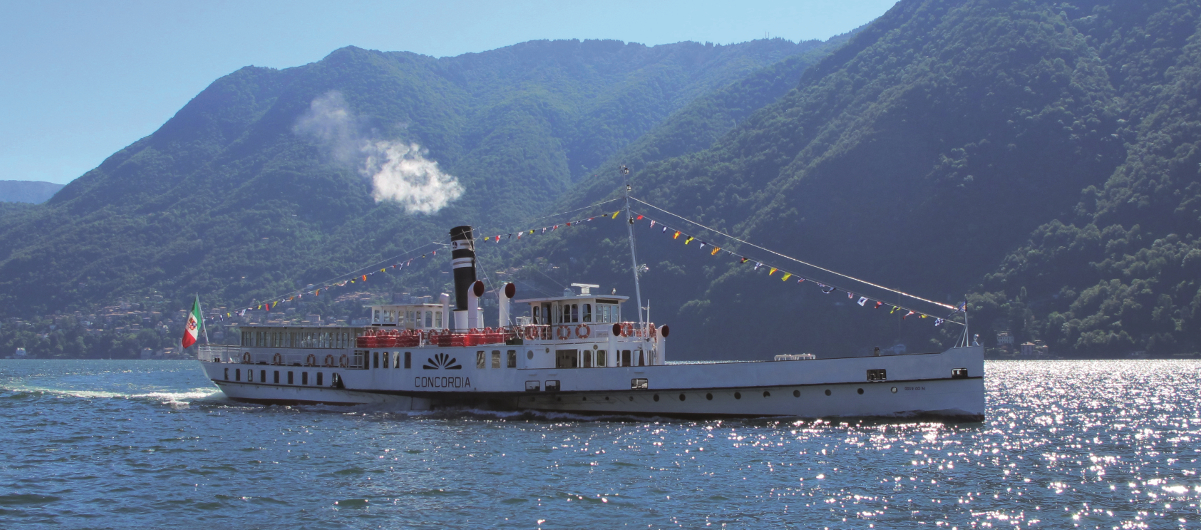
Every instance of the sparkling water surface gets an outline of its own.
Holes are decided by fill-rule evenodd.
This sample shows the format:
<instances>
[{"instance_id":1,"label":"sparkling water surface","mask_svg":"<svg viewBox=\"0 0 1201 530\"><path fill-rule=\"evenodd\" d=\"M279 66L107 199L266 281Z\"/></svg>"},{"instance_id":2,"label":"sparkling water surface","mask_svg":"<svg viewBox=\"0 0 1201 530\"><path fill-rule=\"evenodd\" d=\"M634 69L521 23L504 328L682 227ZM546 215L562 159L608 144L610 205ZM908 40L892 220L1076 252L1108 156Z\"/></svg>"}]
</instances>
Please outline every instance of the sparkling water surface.
<instances>
[{"instance_id":1,"label":"sparkling water surface","mask_svg":"<svg viewBox=\"0 0 1201 530\"><path fill-rule=\"evenodd\" d=\"M230 402L207 381L197 362L0 360L0 528L377 528L514 527L518 528L705 527L752 528L1201 528L1201 480L1197 476L1201 434L1197 361L1000 361L986 363L987 421L961 424L826 420L685 421L662 419L490 414L476 411L405 414L370 408L249 406Z\"/></svg>"}]
</instances>

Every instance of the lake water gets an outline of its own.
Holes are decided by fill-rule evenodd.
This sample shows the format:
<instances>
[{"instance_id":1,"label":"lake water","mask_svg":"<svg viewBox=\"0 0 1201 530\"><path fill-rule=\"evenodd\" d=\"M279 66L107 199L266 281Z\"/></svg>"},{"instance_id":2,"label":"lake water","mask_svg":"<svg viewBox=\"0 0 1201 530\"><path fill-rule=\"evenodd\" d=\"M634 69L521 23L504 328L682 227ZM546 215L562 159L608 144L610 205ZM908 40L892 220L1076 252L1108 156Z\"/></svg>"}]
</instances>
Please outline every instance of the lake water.
<instances>
[{"instance_id":1,"label":"lake water","mask_svg":"<svg viewBox=\"0 0 1201 530\"><path fill-rule=\"evenodd\" d=\"M986 364L988 414L986 422L965 424L771 420L680 421L633 418L601 421L567 416L498 415L464 411L411 415L367 408L249 406L229 402L206 380L196 362L0 360L0 528L126 528L381 528L507 527L522 528L700 527L753 528L1199 528L1201 481L1197 474L1201 437L1201 363L1194 361L995 361Z\"/></svg>"}]
</instances>

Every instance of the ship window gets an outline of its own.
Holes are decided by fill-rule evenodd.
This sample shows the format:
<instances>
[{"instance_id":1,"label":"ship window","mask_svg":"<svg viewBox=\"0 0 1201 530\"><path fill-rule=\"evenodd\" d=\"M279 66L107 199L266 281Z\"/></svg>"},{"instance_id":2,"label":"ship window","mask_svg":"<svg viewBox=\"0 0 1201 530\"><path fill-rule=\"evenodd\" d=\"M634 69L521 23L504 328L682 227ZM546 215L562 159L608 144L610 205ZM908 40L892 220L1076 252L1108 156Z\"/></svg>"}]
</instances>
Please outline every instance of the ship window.
<instances>
[{"instance_id":1,"label":"ship window","mask_svg":"<svg viewBox=\"0 0 1201 530\"><path fill-rule=\"evenodd\" d=\"M275 384L279 384L279 371L277 370L273 372L273 383Z\"/></svg>"},{"instance_id":2,"label":"ship window","mask_svg":"<svg viewBox=\"0 0 1201 530\"><path fill-rule=\"evenodd\" d=\"M260 370L260 382L265 384L266 380L266 370Z\"/></svg>"},{"instance_id":3,"label":"ship window","mask_svg":"<svg viewBox=\"0 0 1201 530\"><path fill-rule=\"evenodd\" d=\"M229 380L228 373L228 368L224 368L224 378L227 382Z\"/></svg>"},{"instance_id":4,"label":"ship window","mask_svg":"<svg viewBox=\"0 0 1201 530\"><path fill-rule=\"evenodd\" d=\"M498 350L493 350L491 357L491 368L501 368L501 352Z\"/></svg>"},{"instance_id":5,"label":"ship window","mask_svg":"<svg viewBox=\"0 0 1201 530\"><path fill-rule=\"evenodd\" d=\"M383 352L382 361L382 367L386 369L387 368L389 368L389 352Z\"/></svg>"},{"instance_id":6,"label":"ship window","mask_svg":"<svg viewBox=\"0 0 1201 530\"><path fill-rule=\"evenodd\" d=\"M240 369L235 369L235 381L241 381L240 374Z\"/></svg>"},{"instance_id":7,"label":"ship window","mask_svg":"<svg viewBox=\"0 0 1201 530\"><path fill-rule=\"evenodd\" d=\"M592 352L588 350L583 350L583 358L582 367L587 368L592 367Z\"/></svg>"},{"instance_id":8,"label":"ship window","mask_svg":"<svg viewBox=\"0 0 1201 530\"><path fill-rule=\"evenodd\" d=\"M638 390L644 390L648 388L648 378L635 378L631 380L631 389Z\"/></svg>"},{"instance_id":9,"label":"ship window","mask_svg":"<svg viewBox=\"0 0 1201 530\"><path fill-rule=\"evenodd\" d=\"M374 309L373 312L373 323L379 323L380 321L381 311L378 309Z\"/></svg>"},{"instance_id":10,"label":"ship window","mask_svg":"<svg viewBox=\"0 0 1201 530\"><path fill-rule=\"evenodd\" d=\"M477 369L484 369L486 364L485 355L485 351L477 351L476 359L476 363Z\"/></svg>"},{"instance_id":11,"label":"ship window","mask_svg":"<svg viewBox=\"0 0 1201 530\"><path fill-rule=\"evenodd\" d=\"M411 367L411 352L406 351L404 354L404 368L406 369L410 369Z\"/></svg>"},{"instance_id":12,"label":"ship window","mask_svg":"<svg viewBox=\"0 0 1201 530\"><path fill-rule=\"evenodd\" d=\"M571 304L571 322L575 323L579 323L579 304Z\"/></svg>"},{"instance_id":13,"label":"ship window","mask_svg":"<svg viewBox=\"0 0 1201 530\"><path fill-rule=\"evenodd\" d=\"M556 368L574 368L578 367L578 355L577 350L573 349L568 350L555 350L556 356Z\"/></svg>"},{"instance_id":14,"label":"ship window","mask_svg":"<svg viewBox=\"0 0 1201 530\"><path fill-rule=\"evenodd\" d=\"M592 321L592 305L587 303L583 305L583 322L588 323Z\"/></svg>"},{"instance_id":15,"label":"ship window","mask_svg":"<svg viewBox=\"0 0 1201 530\"><path fill-rule=\"evenodd\" d=\"M433 311L425 311L425 328L432 328L433 324Z\"/></svg>"},{"instance_id":16,"label":"ship window","mask_svg":"<svg viewBox=\"0 0 1201 530\"><path fill-rule=\"evenodd\" d=\"M958 379L963 378L968 378L968 368L956 368L952 370L952 378Z\"/></svg>"},{"instance_id":17,"label":"ship window","mask_svg":"<svg viewBox=\"0 0 1201 530\"><path fill-rule=\"evenodd\" d=\"M883 381L887 380L886 371L885 369L868 369L867 372L867 381L871 382L878 381Z\"/></svg>"},{"instance_id":18,"label":"ship window","mask_svg":"<svg viewBox=\"0 0 1201 530\"><path fill-rule=\"evenodd\" d=\"M517 360L517 354L515 350L507 350L507 368L516 368Z\"/></svg>"},{"instance_id":19,"label":"ship window","mask_svg":"<svg viewBox=\"0 0 1201 530\"><path fill-rule=\"evenodd\" d=\"M540 308L537 306L532 306L532 318L533 324L540 324Z\"/></svg>"},{"instance_id":20,"label":"ship window","mask_svg":"<svg viewBox=\"0 0 1201 530\"><path fill-rule=\"evenodd\" d=\"M622 350L621 355L621 361L620 365L626 367L631 366L631 350Z\"/></svg>"},{"instance_id":21,"label":"ship window","mask_svg":"<svg viewBox=\"0 0 1201 530\"><path fill-rule=\"evenodd\" d=\"M644 354L643 350L638 350L638 366L645 366L645 361Z\"/></svg>"},{"instance_id":22,"label":"ship window","mask_svg":"<svg viewBox=\"0 0 1201 530\"><path fill-rule=\"evenodd\" d=\"M560 384L559 380L546 380L545 383L545 390L549 392L557 392L560 388Z\"/></svg>"},{"instance_id":23,"label":"ship window","mask_svg":"<svg viewBox=\"0 0 1201 530\"><path fill-rule=\"evenodd\" d=\"M308 372L306 371L307 372L302 372L301 383L303 385L308 385L309 383Z\"/></svg>"},{"instance_id":24,"label":"ship window","mask_svg":"<svg viewBox=\"0 0 1201 530\"><path fill-rule=\"evenodd\" d=\"M316 375L316 385L318 386L322 386L323 382L323 373L319 371Z\"/></svg>"},{"instance_id":25,"label":"ship window","mask_svg":"<svg viewBox=\"0 0 1201 530\"><path fill-rule=\"evenodd\" d=\"M435 327L439 329L443 328L443 315L442 311L437 311L433 314L435 314Z\"/></svg>"},{"instance_id":26,"label":"ship window","mask_svg":"<svg viewBox=\"0 0 1201 530\"><path fill-rule=\"evenodd\" d=\"M603 367L607 366L606 350L598 350L596 353L596 367Z\"/></svg>"},{"instance_id":27,"label":"ship window","mask_svg":"<svg viewBox=\"0 0 1201 530\"><path fill-rule=\"evenodd\" d=\"M534 380L536 381L525 381L525 390L528 392L538 392L540 389L540 381Z\"/></svg>"},{"instance_id":28,"label":"ship window","mask_svg":"<svg viewBox=\"0 0 1201 530\"><path fill-rule=\"evenodd\" d=\"M288 371L287 374L287 384L291 385L294 384L294 375L293 371Z\"/></svg>"},{"instance_id":29,"label":"ship window","mask_svg":"<svg viewBox=\"0 0 1201 530\"><path fill-rule=\"evenodd\" d=\"M379 351L374 351L372 357L372 368L379 368L380 364L379 363L380 359L379 358Z\"/></svg>"}]
</instances>

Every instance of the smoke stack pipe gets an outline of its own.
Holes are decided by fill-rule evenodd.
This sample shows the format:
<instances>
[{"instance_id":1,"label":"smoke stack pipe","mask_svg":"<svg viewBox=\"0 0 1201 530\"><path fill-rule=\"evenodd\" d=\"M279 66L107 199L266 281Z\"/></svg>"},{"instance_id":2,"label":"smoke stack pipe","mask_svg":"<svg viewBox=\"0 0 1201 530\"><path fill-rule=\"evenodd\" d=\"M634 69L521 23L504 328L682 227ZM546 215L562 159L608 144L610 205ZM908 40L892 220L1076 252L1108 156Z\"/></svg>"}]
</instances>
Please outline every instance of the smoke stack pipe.
<instances>
[{"instance_id":1,"label":"smoke stack pipe","mask_svg":"<svg viewBox=\"0 0 1201 530\"><path fill-rule=\"evenodd\" d=\"M450 230L452 265L455 288L455 328L460 330L465 328L467 324L467 313L469 306L469 292L476 280L474 244L471 226L458 226Z\"/></svg>"}]
</instances>

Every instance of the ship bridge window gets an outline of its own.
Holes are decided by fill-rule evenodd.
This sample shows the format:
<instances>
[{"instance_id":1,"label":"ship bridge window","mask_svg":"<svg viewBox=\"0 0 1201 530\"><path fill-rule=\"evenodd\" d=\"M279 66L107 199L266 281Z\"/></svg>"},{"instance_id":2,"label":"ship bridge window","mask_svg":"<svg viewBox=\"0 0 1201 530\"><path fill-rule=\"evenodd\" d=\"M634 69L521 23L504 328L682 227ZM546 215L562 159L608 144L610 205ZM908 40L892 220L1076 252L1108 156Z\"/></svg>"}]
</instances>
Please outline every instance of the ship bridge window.
<instances>
[{"instance_id":1,"label":"ship bridge window","mask_svg":"<svg viewBox=\"0 0 1201 530\"><path fill-rule=\"evenodd\" d=\"M442 311L435 311L434 316L435 314L435 327L439 329L443 329L443 315Z\"/></svg>"},{"instance_id":2,"label":"ship bridge window","mask_svg":"<svg viewBox=\"0 0 1201 530\"><path fill-rule=\"evenodd\" d=\"M596 367L603 367L607 366L606 350L596 350Z\"/></svg>"},{"instance_id":3,"label":"ship bridge window","mask_svg":"<svg viewBox=\"0 0 1201 530\"><path fill-rule=\"evenodd\" d=\"M589 350L583 350L582 357L582 367L587 368L592 368L592 352Z\"/></svg>"},{"instance_id":4,"label":"ship bridge window","mask_svg":"<svg viewBox=\"0 0 1201 530\"><path fill-rule=\"evenodd\" d=\"M540 306L533 306L531 316L532 314L532 324L541 324L540 317Z\"/></svg>"},{"instance_id":5,"label":"ship bridge window","mask_svg":"<svg viewBox=\"0 0 1201 530\"><path fill-rule=\"evenodd\" d=\"M372 324L376 324L380 323L381 313L382 312L378 309L374 309L373 311Z\"/></svg>"},{"instance_id":6,"label":"ship bridge window","mask_svg":"<svg viewBox=\"0 0 1201 530\"><path fill-rule=\"evenodd\" d=\"M386 369L387 368L389 368L389 352L385 351L382 355L382 367Z\"/></svg>"},{"instance_id":7,"label":"ship bridge window","mask_svg":"<svg viewBox=\"0 0 1201 530\"><path fill-rule=\"evenodd\" d=\"M631 366L631 350L622 350L621 353L620 366L627 367Z\"/></svg>"},{"instance_id":8,"label":"ship bridge window","mask_svg":"<svg viewBox=\"0 0 1201 530\"><path fill-rule=\"evenodd\" d=\"M583 304L582 321L586 323L592 322L592 305L588 303Z\"/></svg>"},{"instance_id":9,"label":"ship bridge window","mask_svg":"<svg viewBox=\"0 0 1201 530\"><path fill-rule=\"evenodd\" d=\"M491 356L491 368L501 368L501 354L500 350L493 350Z\"/></svg>"},{"instance_id":10,"label":"ship bridge window","mask_svg":"<svg viewBox=\"0 0 1201 530\"><path fill-rule=\"evenodd\" d=\"M425 311L425 328L433 328L433 311Z\"/></svg>"},{"instance_id":11,"label":"ship bridge window","mask_svg":"<svg viewBox=\"0 0 1201 530\"><path fill-rule=\"evenodd\" d=\"M404 354L404 368L406 369L410 369L411 367L411 352L406 351Z\"/></svg>"},{"instance_id":12,"label":"ship bridge window","mask_svg":"<svg viewBox=\"0 0 1201 530\"><path fill-rule=\"evenodd\" d=\"M579 322L579 304L570 304L570 318L571 318L570 322L575 323Z\"/></svg>"},{"instance_id":13,"label":"ship bridge window","mask_svg":"<svg viewBox=\"0 0 1201 530\"><path fill-rule=\"evenodd\" d=\"M516 368L517 360L517 354L515 350L507 350L507 368Z\"/></svg>"},{"instance_id":14,"label":"ship bridge window","mask_svg":"<svg viewBox=\"0 0 1201 530\"><path fill-rule=\"evenodd\" d=\"M477 351L476 360L476 365L477 369L484 369L486 364L485 351Z\"/></svg>"}]
</instances>

